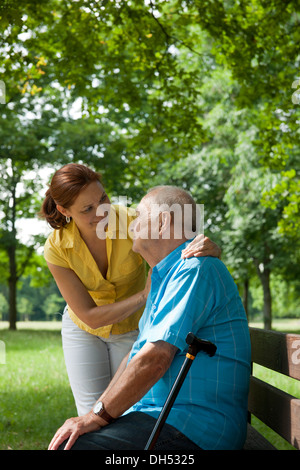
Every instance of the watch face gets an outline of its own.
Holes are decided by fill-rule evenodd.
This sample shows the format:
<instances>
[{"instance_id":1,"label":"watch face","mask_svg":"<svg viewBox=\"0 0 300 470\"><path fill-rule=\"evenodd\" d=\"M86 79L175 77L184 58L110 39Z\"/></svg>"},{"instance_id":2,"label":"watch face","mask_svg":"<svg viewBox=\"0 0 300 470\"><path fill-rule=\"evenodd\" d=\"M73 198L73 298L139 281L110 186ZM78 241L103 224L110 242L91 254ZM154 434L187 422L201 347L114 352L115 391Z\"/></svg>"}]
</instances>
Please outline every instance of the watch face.
<instances>
[{"instance_id":1,"label":"watch face","mask_svg":"<svg viewBox=\"0 0 300 470\"><path fill-rule=\"evenodd\" d=\"M102 402L100 401L101 402L97 402L93 409L94 413L99 413L103 408Z\"/></svg>"}]
</instances>

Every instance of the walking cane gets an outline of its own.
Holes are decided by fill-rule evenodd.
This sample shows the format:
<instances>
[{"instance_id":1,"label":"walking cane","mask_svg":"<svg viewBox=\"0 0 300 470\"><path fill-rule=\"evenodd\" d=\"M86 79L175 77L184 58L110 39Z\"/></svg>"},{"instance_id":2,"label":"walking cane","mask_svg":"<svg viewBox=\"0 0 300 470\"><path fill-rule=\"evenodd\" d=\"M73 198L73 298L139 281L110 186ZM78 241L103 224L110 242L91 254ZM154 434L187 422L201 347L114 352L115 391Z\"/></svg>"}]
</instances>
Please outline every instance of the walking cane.
<instances>
[{"instance_id":1,"label":"walking cane","mask_svg":"<svg viewBox=\"0 0 300 470\"><path fill-rule=\"evenodd\" d=\"M208 341L197 338L194 334L190 333L186 336L186 341L189 346L184 363L181 368L170 392L167 398L151 434L144 450L149 450L153 449L158 437L170 411L193 361L199 351L203 351L211 357L214 356L217 348L214 344Z\"/></svg>"}]
</instances>

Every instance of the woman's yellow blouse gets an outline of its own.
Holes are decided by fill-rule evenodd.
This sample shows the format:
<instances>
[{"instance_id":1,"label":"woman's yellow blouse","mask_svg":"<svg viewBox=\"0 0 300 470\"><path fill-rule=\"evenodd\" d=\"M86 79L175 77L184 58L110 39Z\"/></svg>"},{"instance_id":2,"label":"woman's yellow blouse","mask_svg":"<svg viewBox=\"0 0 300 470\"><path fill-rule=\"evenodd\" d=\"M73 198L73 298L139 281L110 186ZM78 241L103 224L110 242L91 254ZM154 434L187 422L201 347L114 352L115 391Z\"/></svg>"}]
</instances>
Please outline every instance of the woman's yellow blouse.
<instances>
[{"instance_id":1,"label":"woman's yellow blouse","mask_svg":"<svg viewBox=\"0 0 300 470\"><path fill-rule=\"evenodd\" d=\"M106 236L106 245L108 261L108 268L106 278L103 277L95 261L81 236L76 224L72 221L64 227L53 231L46 241L44 249L44 257L49 263L73 270L86 288L97 306L115 303L127 298L143 289L145 285L145 263L139 254L132 252L132 240L128 233L128 227L134 217L129 215L129 209L123 206L112 206L110 211ZM111 334L120 334L134 330L138 328L138 323L144 308L119 323L96 329L92 329L78 318L68 305L68 311L71 318L80 328L92 334L106 338Z\"/></svg>"}]
</instances>

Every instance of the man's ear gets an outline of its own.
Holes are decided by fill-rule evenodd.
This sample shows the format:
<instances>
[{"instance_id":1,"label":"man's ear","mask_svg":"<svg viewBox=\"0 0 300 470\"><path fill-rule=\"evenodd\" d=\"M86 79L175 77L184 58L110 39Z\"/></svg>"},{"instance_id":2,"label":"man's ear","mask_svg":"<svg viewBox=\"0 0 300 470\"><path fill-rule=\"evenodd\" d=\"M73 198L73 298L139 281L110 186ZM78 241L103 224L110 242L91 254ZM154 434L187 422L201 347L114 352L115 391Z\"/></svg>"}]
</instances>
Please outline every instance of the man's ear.
<instances>
[{"instance_id":1,"label":"man's ear","mask_svg":"<svg viewBox=\"0 0 300 470\"><path fill-rule=\"evenodd\" d=\"M164 239L170 239L171 216L170 212L166 211L164 211L160 213L159 230L160 237Z\"/></svg>"}]
</instances>

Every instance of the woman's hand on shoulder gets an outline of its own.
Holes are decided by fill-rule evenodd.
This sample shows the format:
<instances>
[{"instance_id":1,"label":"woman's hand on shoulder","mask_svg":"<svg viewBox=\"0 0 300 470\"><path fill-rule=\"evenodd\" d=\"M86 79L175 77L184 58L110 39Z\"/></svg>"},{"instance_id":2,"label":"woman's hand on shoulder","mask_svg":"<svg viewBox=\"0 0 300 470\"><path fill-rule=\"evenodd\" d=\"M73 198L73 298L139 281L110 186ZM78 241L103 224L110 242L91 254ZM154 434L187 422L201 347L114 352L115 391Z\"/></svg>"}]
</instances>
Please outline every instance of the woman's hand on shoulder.
<instances>
[{"instance_id":1,"label":"woman's hand on shoulder","mask_svg":"<svg viewBox=\"0 0 300 470\"><path fill-rule=\"evenodd\" d=\"M194 256L197 257L203 257L207 256L216 257L221 259L221 250L219 246L207 237L206 238L203 234L199 234L182 252L182 258L189 258Z\"/></svg>"}]
</instances>

